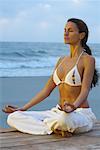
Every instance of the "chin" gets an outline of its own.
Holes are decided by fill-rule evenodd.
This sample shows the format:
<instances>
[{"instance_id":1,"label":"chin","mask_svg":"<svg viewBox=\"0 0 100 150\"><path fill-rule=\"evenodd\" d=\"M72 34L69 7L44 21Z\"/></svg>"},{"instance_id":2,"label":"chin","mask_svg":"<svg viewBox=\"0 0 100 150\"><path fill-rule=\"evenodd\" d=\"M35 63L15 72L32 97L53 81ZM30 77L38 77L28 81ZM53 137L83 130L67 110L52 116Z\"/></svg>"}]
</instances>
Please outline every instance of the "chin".
<instances>
[{"instance_id":1,"label":"chin","mask_svg":"<svg viewBox=\"0 0 100 150\"><path fill-rule=\"evenodd\" d=\"M64 39L64 44L70 44L70 40L65 38Z\"/></svg>"},{"instance_id":2,"label":"chin","mask_svg":"<svg viewBox=\"0 0 100 150\"><path fill-rule=\"evenodd\" d=\"M64 44L70 44L70 42L65 40L64 39Z\"/></svg>"}]
</instances>

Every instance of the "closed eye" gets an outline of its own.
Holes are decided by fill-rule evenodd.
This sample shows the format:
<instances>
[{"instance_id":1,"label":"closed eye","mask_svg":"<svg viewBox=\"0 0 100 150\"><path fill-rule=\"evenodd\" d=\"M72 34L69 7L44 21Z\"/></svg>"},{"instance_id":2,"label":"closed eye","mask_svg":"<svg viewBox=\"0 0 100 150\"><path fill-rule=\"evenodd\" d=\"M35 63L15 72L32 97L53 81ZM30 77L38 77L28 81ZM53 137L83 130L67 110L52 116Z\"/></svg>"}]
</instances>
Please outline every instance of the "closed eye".
<instances>
[{"instance_id":1,"label":"closed eye","mask_svg":"<svg viewBox=\"0 0 100 150\"><path fill-rule=\"evenodd\" d=\"M70 27L68 30L65 28L64 27L64 32L73 32L73 31Z\"/></svg>"}]
</instances>

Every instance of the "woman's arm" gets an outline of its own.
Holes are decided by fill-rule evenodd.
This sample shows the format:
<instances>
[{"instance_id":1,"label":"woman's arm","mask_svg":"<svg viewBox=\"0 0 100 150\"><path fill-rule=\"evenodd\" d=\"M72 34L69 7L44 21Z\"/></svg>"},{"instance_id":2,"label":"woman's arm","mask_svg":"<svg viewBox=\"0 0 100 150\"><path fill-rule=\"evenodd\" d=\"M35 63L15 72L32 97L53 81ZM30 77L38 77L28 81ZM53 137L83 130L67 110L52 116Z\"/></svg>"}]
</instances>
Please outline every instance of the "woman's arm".
<instances>
[{"instance_id":1,"label":"woman's arm","mask_svg":"<svg viewBox=\"0 0 100 150\"><path fill-rule=\"evenodd\" d=\"M35 95L37 96L35 96L27 103L22 107L20 108L14 106L8 105L3 108L2 111L6 113L11 113L18 110L24 111L28 109L36 104L40 103L42 101L50 95L53 90L56 86L53 80L53 75L51 75L51 76L47 82L44 88L37 94ZM54 71L59 64L61 62L62 58L60 58L57 63L54 69Z\"/></svg>"},{"instance_id":2,"label":"woman's arm","mask_svg":"<svg viewBox=\"0 0 100 150\"><path fill-rule=\"evenodd\" d=\"M2 110L2 111L6 113L10 113L20 110L21 111L25 111L36 104L42 101L50 95L50 94L56 86L55 83L54 83L52 78L54 77L51 76L43 89L34 97L27 103L22 107L20 108L10 105L5 106Z\"/></svg>"},{"instance_id":3,"label":"woman's arm","mask_svg":"<svg viewBox=\"0 0 100 150\"><path fill-rule=\"evenodd\" d=\"M28 102L28 103L23 106L23 110L26 110L35 105L39 103L49 96L53 90L56 86L53 80L53 74L49 79L45 86L36 96L32 98L32 100ZM54 69L55 70L59 64L61 62L62 58L60 58L57 63Z\"/></svg>"},{"instance_id":4,"label":"woman's arm","mask_svg":"<svg viewBox=\"0 0 100 150\"><path fill-rule=\"evenodd\" d=\"M90 56L86 56L86 59L84 61L84 71L82 83L81 91L75 102L72 104L66 103L66 101L63 109L63 111L64 111L68 113L72 112L73 111L77 108L86 100L90 90L91 85L93 78L95 66L95 60L94 58Z\"/></svg>"},{"instance_id":5,"label":"woman's arm","mask_svg":"<svg viewBox=\"0 0 100 150\"><path fill-rule=\"evenodd\" d=\"M84 71L82 83L81 91L78 97L74 103L74 106L77 108L78 107L86 100L90 90L91 85L93 78L95 66L95 59L91 56L86 56L86 58L84 60Z\"/></svg>"},{"instance_id":6,"label":"woman's arm","mask_svg":"<svg viewBox=\"0 0 100 150\"><path fill-rule=\"evenodd\" d=\"M53 81L53 77L51 76L47 82L44 88L37 94L36 95L36 96L32 98L29 102L22 107L24 111L25 110L26 110L35 105L39 103L49 96L50 94L56 86L54 82Z\"/></svg>"}]
</instances>

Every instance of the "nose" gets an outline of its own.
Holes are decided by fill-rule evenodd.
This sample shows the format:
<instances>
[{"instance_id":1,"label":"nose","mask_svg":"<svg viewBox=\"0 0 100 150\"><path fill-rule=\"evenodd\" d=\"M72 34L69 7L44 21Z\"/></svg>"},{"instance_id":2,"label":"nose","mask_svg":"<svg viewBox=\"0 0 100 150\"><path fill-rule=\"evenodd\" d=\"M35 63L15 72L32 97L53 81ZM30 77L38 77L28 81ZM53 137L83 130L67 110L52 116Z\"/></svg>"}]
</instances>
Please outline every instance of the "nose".
<instances>
[{"instance_id":1,"label":"nose","mask_svg":"<svg viewBox=\"0 0 100 150\"><path fill-rule=\"evenodd\" d=\"M69 36L67 35L69 34L68 31L67 32L66 30L65 35Z\"/></svg>"},{"instance_id":2,"label":"nose","mask_svg":"<svg viewBox=\"0 0 100 150\"><path fill-rule=\"evenodd\" d=\"M64 35L66 36L67 34L67 37L69 33L65 28L64 31Z\"/></svg>"},{"instance_id":3,"label":"nose","mask_svg":"<svg viewBox=\"0 0 100 150\"><path fill-rule=\"evenodd\" d=\"M65 37L66 36L70 35L69 34L68 31L64 32Z\"/></svg>"}]
</instances>

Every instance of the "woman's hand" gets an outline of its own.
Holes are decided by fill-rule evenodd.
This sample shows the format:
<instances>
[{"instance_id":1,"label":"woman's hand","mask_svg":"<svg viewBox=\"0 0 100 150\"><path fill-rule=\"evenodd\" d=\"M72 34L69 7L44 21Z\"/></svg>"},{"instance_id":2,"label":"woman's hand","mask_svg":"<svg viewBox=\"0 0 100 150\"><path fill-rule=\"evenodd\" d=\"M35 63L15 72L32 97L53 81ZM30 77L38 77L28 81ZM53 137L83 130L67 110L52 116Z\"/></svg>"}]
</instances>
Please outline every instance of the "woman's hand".
<instances>
[{"instance_id":1,"label":"woman's hand","mask_svg":"<svg viewBox=\"0 0 100 150\"><path fill-rule=\"evenodd\" d=\"M16 111L26 111L22 108L19 108L14 106L9 105L5 106L2 110L3 112L8 113L12 113Z\"/></svg>"},{"instance_id":2,"label":"woman's hand","mask_svg":"<svg viewBox=\"0 0 100 150\"><path fill-rule=\"evenodd\" d=\"M74 105L69 103L65 102L63 108L61 109L67 113L73 112L76 108Z\"/></svg>"}]
</instances>

